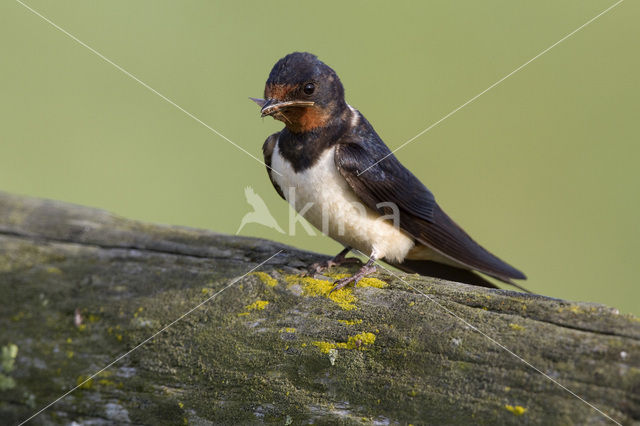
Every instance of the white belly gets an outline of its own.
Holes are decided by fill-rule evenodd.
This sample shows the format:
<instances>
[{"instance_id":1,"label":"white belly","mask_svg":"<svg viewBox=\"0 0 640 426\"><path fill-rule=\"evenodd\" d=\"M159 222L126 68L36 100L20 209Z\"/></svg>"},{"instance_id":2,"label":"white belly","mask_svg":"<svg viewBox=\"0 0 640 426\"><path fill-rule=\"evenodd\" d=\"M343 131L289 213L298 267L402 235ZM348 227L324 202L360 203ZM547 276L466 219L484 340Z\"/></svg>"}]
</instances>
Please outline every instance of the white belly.
<instances>
[{"instance_id":1,"label":"white belly","mask_svg":"<svg viewBox=\"0 0 640 426\"><path fill-rule=\"evenodd\" d=\"M271 160L271 167L279 173L273 173L273 178L280 187L287 200L305 219L322 232L346 246L354 248L368 255L372 255L394 262L401 262L414 244L412 239L388 221L380 220L380 214L367 207L362 203L335 166L334 157L335 146L326 150L318 161L310 168L297 174L288 161L282 157L276 143Z\"/></svg>"}]
</instances>

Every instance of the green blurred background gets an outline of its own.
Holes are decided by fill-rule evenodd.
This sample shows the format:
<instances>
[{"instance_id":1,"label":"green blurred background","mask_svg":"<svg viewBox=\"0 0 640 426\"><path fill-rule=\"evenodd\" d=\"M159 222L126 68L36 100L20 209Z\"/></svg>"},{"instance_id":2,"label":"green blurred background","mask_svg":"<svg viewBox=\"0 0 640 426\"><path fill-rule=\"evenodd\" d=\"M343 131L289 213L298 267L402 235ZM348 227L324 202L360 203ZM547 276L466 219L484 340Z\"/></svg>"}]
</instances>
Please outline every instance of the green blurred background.
<instances>
[{"instance_id":1,"label":"green blurred background","mask_svg":"<svg viewBox=\"0 0 640 426\"><path fill-rule=\"evenodd\" d=\"M257 107L246 98L261 95L268 72L277 59L297 49L313 52L337 71L345 85L348 102L363 112L391 148L398 146L614 3L600 0L543 1L331 2L301 2L117 1L100 2L28 0L29 5L189 111L260 159L262 141L282 124L259 116ZM638 257L640 250L639 148L638 144L640 4L626 1L397 153L398 157L434 192L443 208L481 243L528 274L526 286L535 292L575 300L601 302L639 315ZM101 207L131 218L235 233L244 214L251 210L245 200L244 187L252 186L286 230L288 209L272 188L263 166L12 0L0 3L0 190ZM307 236L300 226L294 238L252 223L240 233L278 240L298 247L334 254L340 246L323 236Z\"/></svg>"}]
</instances>

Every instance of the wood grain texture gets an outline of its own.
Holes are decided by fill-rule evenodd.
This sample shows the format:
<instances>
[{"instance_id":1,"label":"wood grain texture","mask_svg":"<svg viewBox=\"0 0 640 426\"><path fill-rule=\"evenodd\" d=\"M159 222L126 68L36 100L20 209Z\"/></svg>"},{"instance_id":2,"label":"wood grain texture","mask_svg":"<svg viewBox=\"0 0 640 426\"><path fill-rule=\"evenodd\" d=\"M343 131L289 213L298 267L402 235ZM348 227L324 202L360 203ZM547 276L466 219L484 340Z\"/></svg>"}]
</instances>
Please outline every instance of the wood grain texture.
<instances>
[{"instance_id":1,"label":"wood grain texture","mask_svg":"<svg viewBox=\"0 0 640 426\"><path fill-rule=\"evenodd\" d=\"M32 420L32 424L90 423L95 424L248 424L268 422L283 424L455 424L608 424L606 418L447 312L444 308L464 319L623 424L640 423L640 320L601 305L572 302L510 291L487 289L398 273L406 283L383 270L361 286L326 296L332 282L300 277L301 268L325 257L264 240L224 235L202 230L146 224L85 207L0 193L0 347L18 346L14 365L9 367L10 349L3 351L0 374L0 418L3 424L17 424L239 277L279 250L284 250L255 274L251 273ZM77 312L82 318L81 324L73 323Z\"/></svg>"}]
</instances>

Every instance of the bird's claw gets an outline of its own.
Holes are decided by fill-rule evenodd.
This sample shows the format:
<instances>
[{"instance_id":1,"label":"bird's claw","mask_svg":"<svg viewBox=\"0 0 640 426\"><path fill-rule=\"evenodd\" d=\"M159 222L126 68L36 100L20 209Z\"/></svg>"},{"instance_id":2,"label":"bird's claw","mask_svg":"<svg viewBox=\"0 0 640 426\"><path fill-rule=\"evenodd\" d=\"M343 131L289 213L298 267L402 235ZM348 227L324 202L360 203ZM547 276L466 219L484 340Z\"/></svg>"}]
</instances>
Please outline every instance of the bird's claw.
<instances>
[{"instance_id":1,"label":"bird's claw","mask_svg":"<svg viewBox=\"0 0 640 426\"><path fill-rule=\"evenodd\" d=\"M304 274L306 276L314 276L315 274L319 274L333 267L349 264L362 265L362 263L359 258L353 257L337 259L336 258L330 259L322 262L318 262L311 264Z\"/></svg>"},{"instance_id":2,"label":"bird's claw","mask_svg":"<svg viewBox=\"0 0 640 426\"><path fill-rule=\"evenodd\" d=\"M353 276L340 279L334 282L334 286L329 292L329 294L333 293L333 292L341 289L353 282L355 287L359 281L370 273L375 272L376 268L374 265L365 265L355 274Z\"/></svg>"},{"instance_id":3,"label":"bird's claw","mask_svg":"<svg viewBox=\"0 0 640 426\"><path fill-rule=\"evenodd\" d=\"M329 292L329 294L333 293L333 292L341 289L347 285L352 282L354 282L354 287L359 279L356 279L355 274L354 276L343 278L338 280L334 282L334 286Z\"/></svg>"},{"instance_id":4,"label":"bird's claw","mask_svg":"<svg viewBox=\"0 0 640 426\"><path fill-rule=\"evenodd\" d=\"M312 275L318 274L332 267L338 265L331 259L326 261L313 263L313 264L309 266L305 275L309 275L314 276Z\"/></svg>"}]
</instances>

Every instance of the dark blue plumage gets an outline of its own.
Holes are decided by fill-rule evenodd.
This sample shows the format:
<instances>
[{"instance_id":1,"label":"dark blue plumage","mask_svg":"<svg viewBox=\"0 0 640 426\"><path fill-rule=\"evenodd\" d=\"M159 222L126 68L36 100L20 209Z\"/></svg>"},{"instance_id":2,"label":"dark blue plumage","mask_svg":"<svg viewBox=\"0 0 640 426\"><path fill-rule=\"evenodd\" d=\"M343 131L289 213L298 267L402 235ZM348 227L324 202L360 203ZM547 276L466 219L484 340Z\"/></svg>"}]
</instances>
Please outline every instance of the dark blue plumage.
<instances>
[{"instance_id":1,"label":"dark blue plumage","mask_svg":"<svg viewBox=\"0 0 640 426\"><path fill-rule=\"evenodd\" d=\"M271 71L265 87L265 101L259 100L263 115L270 115L284 122L286 127L280 132L269 137L263 147L267 171L278 193L285 198L270 168L274 150L298 174L303 177L305 171L318 166L317 162L329 149L333 150L335 167L353 192L362 203L381 215L388 215L393 209L380 203L390 203L398 210L400 232L395 231L403 238L410 237L415 245L406 255L405 262L393 263L403 270L485 286L494 285L472 271L477 271L514 285L511 279L526 279L524 274L492 254L477 243L440 208L433 195L390 151L364 116L345 102L342 83L334 71L311 54L295 52L279 60ZM371 253L370 260L354 277L339 283L337 289L349 282L355 282L372 270L375 253ZM344 262L344 255L348 252L348 248L327 265Z\"/></svg>"}]
</instances>

